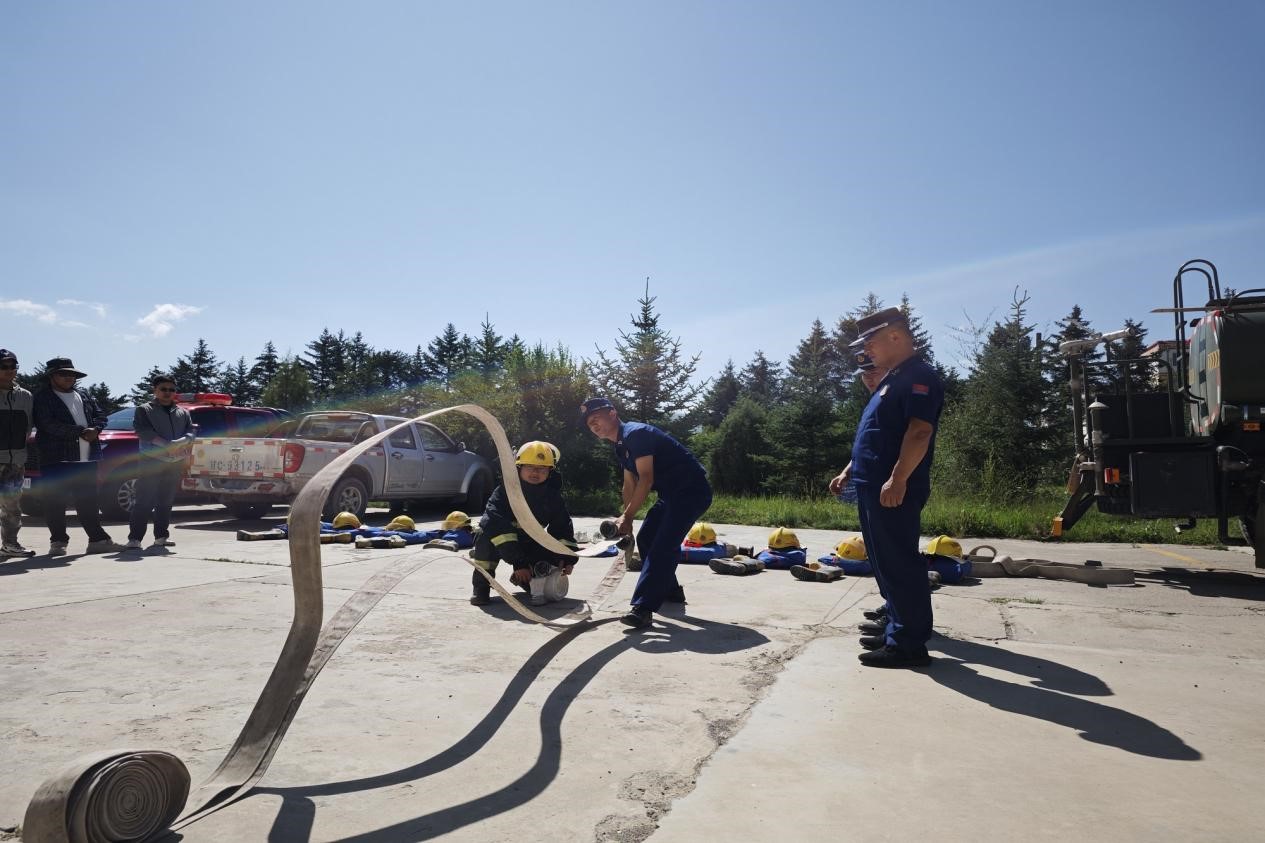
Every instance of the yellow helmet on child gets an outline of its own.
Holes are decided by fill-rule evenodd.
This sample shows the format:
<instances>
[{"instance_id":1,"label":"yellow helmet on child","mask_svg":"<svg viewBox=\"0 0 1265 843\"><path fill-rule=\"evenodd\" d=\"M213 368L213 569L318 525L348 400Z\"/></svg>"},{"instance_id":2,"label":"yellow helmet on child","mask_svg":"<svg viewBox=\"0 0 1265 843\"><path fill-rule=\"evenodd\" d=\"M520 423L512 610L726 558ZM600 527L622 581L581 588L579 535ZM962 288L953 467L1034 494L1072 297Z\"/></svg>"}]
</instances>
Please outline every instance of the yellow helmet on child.
<instances>
[{"instance_id":1,"label":"yellow helmet on child","mask_svg":"<svg viewBox=\"0 0 1265 843\"><path fill-rule=\"evenodd\" d=\"M783 527L778 527L770 534L768 542L768 547L775 550L784 549L796 548L800 547L799 539L793 531Z\"/></svg>"},{"instance_id":2,"label":"yellow helmet on child","mask_svg":"<svg viewBox=\"0 0 1265 843\"><path fill-rule=\"evenodd\" d=\"M716 531L709 523L703 522L696 522L691 528L687 536L688 541L701 545L705 545L715 543L717 536Z\"/></svg>"},{"instance_id":3,"label":"yellow helmet on child","mask_svg":"<svg viewBox=\"0 0 1265 843\"><path fill-rule=\"evenodd\" d=\"M354 513L347 511L341 511L334 518L332 524L335 529L358 528L362 526L360 520Z\"/></svg>"},{"instance_id":4,"label":"yellow helmet on child","mask_svg":"<svg viewBox=\"0 0 1265 843\"><path fill-rule=\"evenodd\" d=\"M516 465L521 466L538 466L551 468L555 467L559 458L559 453L557 448L549 443L542 441L532 441L524 444L517 450Z\"/></svg>"},{"instance_id":5,"label":"yellow helmet on child","mask_svg":"<svg viewBox=\"0 0 1265 843\"><path fill-rule=\"evenodd\" d=\"M963 549L960 543L956 540L946 535L940 535L929 542L926 547L926 552L930 554L941 555L959 558L963 558Z\"/></svg>"},{"instance_id":6,"label":"yellow helmet on child","mask_svg":"<svg viewBox=\"0 0 1265 843\"><path fill-rule=\"evenodd\" d=\"M837 557L856 561L863 561L867 560L868 556L862 535L853 535L840 542L835 549L835 554Z\"/></svg>"},{"instance_id":7,"label":"yellow helmet on child","mask_svg":"<svg viewBox=\"0 0 1265 843\"><path fill-rule=\"evenodd\" d=\"M442 529L450 531L471 526L471 519L467 514L461 511L452 511L446 517L441 525Z\"/></svg>"},{"instance_id":8,"label":"yellow helmet on child","mask_svg":"<svg viewBox=\"0 0 1265 843\"><path fill-rule=\"evenodd\" d=\"M412 532L416 530L415 521L409 515L398 515L387 524L385 529L393 531L407 531Z\"/></svg>"}]
</instances>

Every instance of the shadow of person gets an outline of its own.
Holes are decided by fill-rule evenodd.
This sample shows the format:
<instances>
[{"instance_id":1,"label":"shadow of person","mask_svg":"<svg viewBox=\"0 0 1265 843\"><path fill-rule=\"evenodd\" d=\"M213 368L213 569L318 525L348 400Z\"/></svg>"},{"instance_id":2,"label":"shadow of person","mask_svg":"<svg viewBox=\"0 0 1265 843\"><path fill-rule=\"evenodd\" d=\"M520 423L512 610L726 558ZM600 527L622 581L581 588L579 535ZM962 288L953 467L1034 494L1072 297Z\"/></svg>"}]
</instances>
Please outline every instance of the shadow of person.
<instances>
[{"instance_id":1,"label":"shadow of person","mask_svg":"<svg viewBox=\"0 0 1265 843\"><path fill-rule=\"evenodd\" d=\"M592 655L562 678L548 696L539 714L540 750L532 766L517 779L496 791L387 827L343 839L380 843L429 840L524 805L542 793L558 775L562 750L561 725L567 710L599 672L620 654L633 649L652 649L656 652L688 651L709 654L734 652L769 642L759 631L735 625L689 618L692 628L672 623L652 638L622 637ZM359 792L416 781L439 773L473 757L496 734L537 677L569 643L584 632L616 620L609 618L581 623L554 636L532 654L515 675L487 715L451 747L426 760L397 771L347 781L292 788L255 788L252 793L280 795L284 800L267 838L272 843L309 840L315 816L315 797Z\"/></svg>"},{"instance_id":2,"label":"shadow of person","mask_svg":"<svg viewBox=\"0 0 1265 843\"><path fill-rule=\"evenodd\" d=\"M1202 759L1203 755L1170 731L1139 715L1068 694L1112 693L1105 683L1093 676L1049 660L1017 654L997 647L955 639L933 637L928 643L928 649L943 654L925 674L939 684L1000 710L1047 721L1074 730L1085 740L1144 756L1173 760L1193 761ZM1011 671L1038 679L1037 685L1001 680L986 676L971 668L970 664Z\"/></svg>"},{"instance_id":3,"label":"shadow of person","mask_svg":"<svg viewBox=\"0 0 1265 843\"><path fill-rule=\"evenodd\" d=\"M33 557L10 557L6 560L0 560L0 576L26 573L33 570L39 570L55 568L68 568L71 557L66 556L37 556Z\"/></svg>"},{"instance_id":4,"label":"shadow of person","mask_svg":"<svg viewBox=\"0 0 1265 843\"><path fill-rule=\"evenodd\" d=\"M540 605L531 605L530 596L526 591L513 594L527 609L549 620L555 620L581 608L584 603L581 599L566 597ZM490 617L506 621L515 621L526 624L535 624L536 622L519 614L501 597L493 593L490 603L477 607Z\"/></svg>"}]
</instances>

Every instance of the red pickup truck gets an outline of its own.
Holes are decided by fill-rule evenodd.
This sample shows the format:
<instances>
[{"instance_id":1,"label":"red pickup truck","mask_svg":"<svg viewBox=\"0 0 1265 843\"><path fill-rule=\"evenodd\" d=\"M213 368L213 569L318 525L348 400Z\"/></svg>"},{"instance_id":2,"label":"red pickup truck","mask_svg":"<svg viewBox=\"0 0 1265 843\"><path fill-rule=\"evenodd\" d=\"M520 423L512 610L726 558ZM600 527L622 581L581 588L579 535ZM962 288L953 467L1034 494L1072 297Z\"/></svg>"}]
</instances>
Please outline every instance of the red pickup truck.
<instances>
[{"instance_id":1,"label":"red pickup truck","mask_svg":"<svg viewBox=\"0 0 1265 843\"><path fill-rule=\"evenodd\" d=\"M132 427L135 408L129 407L110 414L100 437L102 456L98 469L99 504L103 516L114 519L127 519L134 502L138 454L138 438ZM265 436L277 429L289 416L288 412L277 409L233 406L231 395L223 393L180 393L176 401L189 412L198 437L249 436ZM22 502L23 510L31 514L39 513L38 469L28 464ZM191 491L192 483L187 477L176 501L186 503L206 501L211 499ZM34 440L30 451L34 454ZM257 507L250 512L256 514Z\"/></svg>"}]
</instances>

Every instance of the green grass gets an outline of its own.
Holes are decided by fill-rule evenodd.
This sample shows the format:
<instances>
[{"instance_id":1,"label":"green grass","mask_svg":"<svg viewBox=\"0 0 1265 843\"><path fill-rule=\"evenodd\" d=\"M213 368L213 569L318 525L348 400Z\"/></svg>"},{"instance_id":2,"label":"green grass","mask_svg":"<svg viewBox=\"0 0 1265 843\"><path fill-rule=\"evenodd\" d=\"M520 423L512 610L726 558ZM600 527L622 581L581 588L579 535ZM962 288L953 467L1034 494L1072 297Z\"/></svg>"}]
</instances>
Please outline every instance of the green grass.
<instances>
[{"instance_id":1,"label":"green grass","mask_svg":"<svg viewBox=\"0 0 1265 843\"><path fill-rule=\"evenodd\" d=\"M1007 538L1060 541L1050 537L1052 520L1066 502L1061 490L1053 488L1037 491L1024 500L998 503L933 494L922 515L921 532L926 535L943 534L961 538ZM860 526L855 505L843 504L832 498L805 499L780 496L744 497L717 495L705 518L716 523L793 527L859 532ZM1062 537L1067 542L1166 543L1208 546L1218 546L1215 520L1202 520L1196 529L1177 535L1170 520L1149 520L1102 515L1092 510ZM611 516L618 511L618 497L613 495L586 495L579 499L569 499L572 512Z\"/></svg>"}]
</instances>

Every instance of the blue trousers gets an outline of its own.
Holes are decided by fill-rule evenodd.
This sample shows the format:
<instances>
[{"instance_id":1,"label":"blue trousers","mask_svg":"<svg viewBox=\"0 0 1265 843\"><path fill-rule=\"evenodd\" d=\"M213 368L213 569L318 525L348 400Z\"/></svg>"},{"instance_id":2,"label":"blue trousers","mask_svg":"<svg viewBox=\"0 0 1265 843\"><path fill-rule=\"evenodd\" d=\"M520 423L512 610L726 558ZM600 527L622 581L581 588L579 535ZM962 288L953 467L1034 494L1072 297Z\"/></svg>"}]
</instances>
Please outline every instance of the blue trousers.
<instances>
[{"instance_id":1,"label":"blue trousers","mask_svg":"<svg viewBox=\"0 0 1265 843\"><path fill-rule=\"evenodd\" d=\"M858 484L858 507L866 549L881 591L887 601L888 611L886 643L907 654L921 655L932 632L933 618L926 562L918 550L920 514L929 496L929 489L908 489L900 507L883 507L879 500L882 484Z\"/></svg>"},{"instance_id":2,"label":"blue trousers","mask_svg":"<svg viewBox=\"0 0 1265 843\"><path fill-rule=\"evenodd\" d=\"M658 611L667 594L680 586L675 572L681 553L681 545L693 524L709 509L712 499L712 491L707 484L665 497L662 493L648 512L637 534L637 548L644 562L631 601L633 606Z\"/></svg>"}]
</instances>

